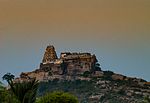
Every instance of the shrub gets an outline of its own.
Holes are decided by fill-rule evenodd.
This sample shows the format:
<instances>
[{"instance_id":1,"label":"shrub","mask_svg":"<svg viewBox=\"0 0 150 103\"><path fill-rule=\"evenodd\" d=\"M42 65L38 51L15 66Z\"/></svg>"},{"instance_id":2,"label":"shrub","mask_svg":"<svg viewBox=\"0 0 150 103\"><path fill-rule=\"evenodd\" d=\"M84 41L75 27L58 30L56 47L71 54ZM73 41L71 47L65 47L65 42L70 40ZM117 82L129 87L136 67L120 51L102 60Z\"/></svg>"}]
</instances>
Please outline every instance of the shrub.
<instances>
[{"instance_id":1,"label":"shrub","mask_svg":"<svg viewBox=\"0 0 150 103\"><path fill-rule=\"evenodd\" d=\"M103 78L104 80L108 80L112 81L113 79L112 80L112 75L115 74L111 71L104 71L104 75Z\"/></svg>"},{"instance_id":2,"label":"shrub","mask_svg":"<svg viewBox=\"0 0 150 103\"><path fill-rule=\"evenodd\" d=\"M147 96L145 97L144 98L140 103L150 103L150 97Z\"/></svg>"},{"instance_id":3,"label":"shrub","mask_svg":"<svg viewBox=\"0 0 150 103\"><path fill-rule=\"evenodd\" d=\"M2 83L0 81L0 103L19 103L19 102L11 92L11 91L6 89Z\"/></svg>"},{"instance_id":4,"label":"shrub","mask_svg":"<svg viewBox=\"0 0 150 103\"><path fill-rule=\"evenodd\" d=\"M104 75L111 76L114 74L112 71L104 71Z\"/></svg>"},{"instance_id":5,"label":"shrub","mask_svg":"<svg viewBox=\"0 0 150 103\"><path fill-rule=\"evenodd\" d=\"M122 89L118 91L118 94L123 95L125 95L125 90Z\"/></svg>"},{"instance_id":6,"label":"shrub","mask_svg":"<svg viewBox=\"0 0 150 103\"><path fill-rule=\"evenodd\" d=\"M89 71L85 71L83 74L83 77L88 77L91 73Z\"/></svg>"},{"instance_id":7,"label":"shrub","mask_svg":"<svg viewBox=\"0 0 150 103\"><path fill-rule=\"evenodd\" d=\"M68 93L61 92L55 91L56 92L49 93L38 99L36 103L78 103L78 101L76 97Z\"/></svg>"},{"instance_id":8,"label":"shrub","mask_svg":"<svg viewBox=\"0 0 150 103\"><path fill-rule=\"evenodd\" d=\"M95 71L101 71L100 64L99 63L95 63Z\"/></svg>"}]
</instances>

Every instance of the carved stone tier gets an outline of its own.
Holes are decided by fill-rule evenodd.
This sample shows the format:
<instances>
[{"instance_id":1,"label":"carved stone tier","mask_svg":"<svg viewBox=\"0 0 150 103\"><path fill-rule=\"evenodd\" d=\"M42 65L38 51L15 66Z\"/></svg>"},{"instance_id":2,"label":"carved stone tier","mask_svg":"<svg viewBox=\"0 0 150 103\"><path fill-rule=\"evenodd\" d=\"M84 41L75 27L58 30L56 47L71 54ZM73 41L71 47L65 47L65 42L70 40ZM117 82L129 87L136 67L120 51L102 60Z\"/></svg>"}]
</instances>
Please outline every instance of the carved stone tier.
<instances>
[{"instance_id":1,"label":"carved stone tier","mask_svg":"<svg viewBox=\"0 0 150 103\"><path fill-rule=\"evenodd\" d=\"M42 63L48 63L52 61L55 61L57 59L57 55L55 49L53 45L51 45L47 46L47 47L43 58Z\"/></svg>"}]
</instances>

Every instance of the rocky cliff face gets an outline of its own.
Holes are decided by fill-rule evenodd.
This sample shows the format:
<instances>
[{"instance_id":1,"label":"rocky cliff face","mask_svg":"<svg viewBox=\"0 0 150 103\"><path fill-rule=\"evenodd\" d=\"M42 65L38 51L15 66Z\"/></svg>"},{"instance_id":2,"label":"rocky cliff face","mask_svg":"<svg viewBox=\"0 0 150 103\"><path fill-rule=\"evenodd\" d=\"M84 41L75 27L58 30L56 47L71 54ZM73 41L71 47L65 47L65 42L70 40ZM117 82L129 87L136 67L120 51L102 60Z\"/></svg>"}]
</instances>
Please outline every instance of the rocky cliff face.
<instances>
[{"instance_id":1,"label":"rocky cliff face","mask_svg":"<svg viewBox=\"0 0 150 103\"><path fill-rule=\"evenodd\" d=\"M47 91L60 90L61 90L73 93L74 94L78 97L81 103L85 103L85 102L82 101L87 101L86 103L140 103L144 97L150 96L150 83L142 79L127 77L123 75L114 73L110 71L96 71L92 73L87 71L82 74L74 75L60 74L63 72L56 74L52 74L50 73L52 72L38 69L34 71L26 73L22 73L19 78L15 80L16 82L19 81L30 80L30 78L35 78L41 82L40 90L39 94L42 94ZM50 87L52 86L53 88Z\"/></svg>"},{"instance_id":2,"label":"rocky cliff face","mask_svg":"<svg viewBox=\"0 0 150 103\"><path fill-rule=\"evenodd\" d=\"M144 80L142 79L133 78L124 76L119 74L116 74L110 71L98 71L100 72L96 72L96 74L90 74L86 73L83 75L72 77L74 76L65 76L59 75L51 76L49 77L49 81L42 81L41 86L38 93L43 94L45 90L46 91L62 90L65 91L75 94L79 99L81 103L141 103L144 97L150 96L150 84Z\"/></svg>"}]
</instances>

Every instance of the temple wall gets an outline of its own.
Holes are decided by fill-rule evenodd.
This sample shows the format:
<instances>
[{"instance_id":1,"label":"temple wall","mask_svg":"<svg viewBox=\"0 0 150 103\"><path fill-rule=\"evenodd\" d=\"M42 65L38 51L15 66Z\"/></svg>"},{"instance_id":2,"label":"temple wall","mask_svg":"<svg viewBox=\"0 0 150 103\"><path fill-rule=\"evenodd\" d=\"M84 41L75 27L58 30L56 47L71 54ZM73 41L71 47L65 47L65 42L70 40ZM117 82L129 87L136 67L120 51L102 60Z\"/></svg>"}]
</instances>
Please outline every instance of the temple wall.
<instances>
[{"instance_id":1,"label":"temple wall","mask_svg":"<svg viewBox=\"0 0 150 103\"><path fill-rule=\"evenodd\" d=\"M51 46L51 45L47 47L43 58L43 62L41 63L40 68L41 69L45 71L51 71L53 75L61 74L66 73L67 75L71 75L82 74L86 71L90 71L92 69L92 65L95 61L96 58L95 55L91 55L90 53L75 53L77 52L73 53L67 52L61 53L60 58L57 58L57 54L56 54L54 46ZM64 71L64 67L61 66L62 63L66 63L64 65L66 66Z\"/></svg>"}]
</instances>

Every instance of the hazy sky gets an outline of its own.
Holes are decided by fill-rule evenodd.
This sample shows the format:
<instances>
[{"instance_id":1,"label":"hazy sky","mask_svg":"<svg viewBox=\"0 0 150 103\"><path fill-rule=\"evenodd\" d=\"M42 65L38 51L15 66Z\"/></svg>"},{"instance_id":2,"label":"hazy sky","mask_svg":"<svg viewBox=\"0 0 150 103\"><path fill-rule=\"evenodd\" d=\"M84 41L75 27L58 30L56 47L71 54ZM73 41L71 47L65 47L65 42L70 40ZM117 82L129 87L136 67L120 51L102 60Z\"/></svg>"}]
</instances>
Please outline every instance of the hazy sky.
<instances>
[{"instance_id":1,"label":"hazy sky","mask_svg":"<svg viewBox=\"0 0 150 103\"><path fill-rule=\"evenodd\" d=\"M18 76L22 72L35 70L33 69L38 68L43 56L44 51L47 45L50 44L54 45L56 48L58 57L61 51L69 51L86 52L90 52L96 55L103 70L109 70L129 76L143 78L150 81L150 14L150 0L0 0L0 77L2 77L5 73L10 72Z\"/></svg>"}]
</instances>

